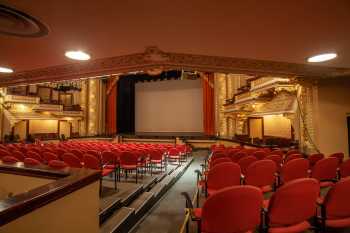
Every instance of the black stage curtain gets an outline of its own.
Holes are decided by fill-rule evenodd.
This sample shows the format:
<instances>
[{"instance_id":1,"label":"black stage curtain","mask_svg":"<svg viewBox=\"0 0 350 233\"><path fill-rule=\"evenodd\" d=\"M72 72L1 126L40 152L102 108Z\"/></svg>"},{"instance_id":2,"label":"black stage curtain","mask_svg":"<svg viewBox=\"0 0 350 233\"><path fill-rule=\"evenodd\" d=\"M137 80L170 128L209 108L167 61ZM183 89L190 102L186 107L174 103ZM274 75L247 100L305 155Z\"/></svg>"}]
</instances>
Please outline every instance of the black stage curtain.
<instances>
[{"instance_id":1,"label":"black stage curtain","mask_svg":"<svg viewBox=\"0 0 350 233\"><path fill-rule=\"evenodd\" d=\"M118 82L117 101L117 133L135 133L135 79L128 77L121 77Z\"/></svg>"}]
</instances>

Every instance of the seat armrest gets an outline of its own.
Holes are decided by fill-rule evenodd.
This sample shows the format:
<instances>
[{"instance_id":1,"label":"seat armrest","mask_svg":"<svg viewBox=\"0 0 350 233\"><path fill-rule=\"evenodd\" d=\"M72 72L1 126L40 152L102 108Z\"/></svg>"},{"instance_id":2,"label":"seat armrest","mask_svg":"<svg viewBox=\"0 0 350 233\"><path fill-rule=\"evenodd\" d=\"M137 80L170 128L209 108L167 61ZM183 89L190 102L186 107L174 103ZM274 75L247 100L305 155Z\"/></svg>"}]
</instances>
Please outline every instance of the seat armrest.
<instances>
[{"instance_id":1,"label":"seat armrest","mask_svg":"<svg viewBox=\"0 0 350 233\"><path fill-rule=\"evenodd\" d=\"M192 211L194 207L193 206L191 199L188 193L186 192L181 192L181 196L182 194L185 198L186 202L186 208L190 209L190 211Z\"/></svg>"}]
</instances>

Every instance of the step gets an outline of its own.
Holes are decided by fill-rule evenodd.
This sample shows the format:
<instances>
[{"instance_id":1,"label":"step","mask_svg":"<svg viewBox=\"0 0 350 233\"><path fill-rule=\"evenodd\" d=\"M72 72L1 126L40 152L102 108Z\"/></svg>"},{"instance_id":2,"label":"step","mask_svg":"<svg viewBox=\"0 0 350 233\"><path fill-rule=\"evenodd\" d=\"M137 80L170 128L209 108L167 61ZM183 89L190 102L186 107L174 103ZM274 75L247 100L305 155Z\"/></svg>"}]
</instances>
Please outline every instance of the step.
<instances>
[{"instance_id":1,"label":"step","mask_svg":"<svg viewBox=\"0 0 350 233\"><path fill-rule=\"evenodd\" d=\"M157 183L150 191L151 192L153 192L155 197L157 198L165 193L167 186L160 182L161 183Z\"/></svg>"},{"instance_id":2,"label":"step","mask_svg":"<svg viewBox=\"0 0 350 233\"><path fill-rule=\"evenodd\" d=\"M115 232L122 233L126 233L130 230L133 225L135 221L135 213L134 209L125 207L122 207L117 211L102 224L100 228L100 232L103 233L117 233Z\"/></svg>"},{"instance_id":3,"label":"step","mask_svg":"<svg viewBox=\"0 0 350 233\"><path fill-rule=\"evenodd\" d=\"M143 190L149 190L157 181L157 177L156 175L154 176L149 178L149 180L147 180L147 182L143 184Z\"/></svg>"},{"instance_id":4,"label":"step","mask_svg":"<svg viewBox=\"0 0 350 233\"><path fill-rule=\"evenodd\" d=\"M159 175L156 180L156 182L159 182L164 179L167 175L167 173L162 173L164 174Z\"/></svg>"},{"instance_id":5,"label":"step","mask_svg":"<svg viewBox=\"0 0 350 233\"><path fill-rule=\"evenodd\" d=\"M133 190L129 191L127 194L122 196L122 198L121 202L123 206L128 206L132 201L136 199L143 190L143 185L139 184L141 185L137 185L139 186L133 188Z\"/></svg>"},{"instance_id":6,"label":"step","mask_svg":"<svg viewBox=\"0 0 350 233\"><path fill-rule=\"evenodd\" d=\"M175 178L171 175L169 175L165 177L160 183L166 186L168 186L170 183L171 185L171 183L174 179Z\"/></svg>"},{"instance_id":7,"label":"step","mask_svg":"<svg viewBox=\"0 0 350 233\"><path fill-rule=\"evenodd\" d=\"M127 207L135 209L135 215L138 217L140 217L152 206L154 197L154 193L152 192L144 192L135 200Z\"/></svg>"},{"instance_id":8,"label":"step","mask_svg":"<svg viewBox=\"0 0 350 233\"><path fill-rule=\"evenodd\" d=\"M99 215L100 224L102 224L108 217L112 215L115 210L120 208L122 206L121 199L122 198L117 198L113 196L111 196L109 197L103 198L101 199Z\"/></svg>"}]
</instances>

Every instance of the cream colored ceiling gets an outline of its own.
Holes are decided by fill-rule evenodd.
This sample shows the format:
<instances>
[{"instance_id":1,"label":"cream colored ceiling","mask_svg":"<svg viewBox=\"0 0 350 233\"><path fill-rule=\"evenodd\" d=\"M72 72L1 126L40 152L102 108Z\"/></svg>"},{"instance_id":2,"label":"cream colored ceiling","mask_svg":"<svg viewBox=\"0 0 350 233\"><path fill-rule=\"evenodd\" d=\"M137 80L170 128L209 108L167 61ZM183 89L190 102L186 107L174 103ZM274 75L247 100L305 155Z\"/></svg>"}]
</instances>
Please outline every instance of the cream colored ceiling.
<instances>
[{"instance_id":1,"label":"cream colored ceiling","mask_svg":"<svg viewBox=\"0 0 350 233\"><path fill-rule=\"evenodd\" d=\"M48 36L40 38L19 38L11 36L0 35L0 66L9 66L18 71L30 70L50 66L71 63L64 56L65 51L71 49L81 49L90 53L93 58L101 58L128 54L143 51L146 46L155 45L165 51L221 56L248 58L298 63L305 63L305 57L322 52L335 51L339 53L339 58L324 65L350 68L350 0L322 0L288 1L272 0L268 1L196 0L175 0L171 1L157 0L0 0L1 3L14 7L35 16L47 25L50 31Z\"/></svg>"}]
</instances>

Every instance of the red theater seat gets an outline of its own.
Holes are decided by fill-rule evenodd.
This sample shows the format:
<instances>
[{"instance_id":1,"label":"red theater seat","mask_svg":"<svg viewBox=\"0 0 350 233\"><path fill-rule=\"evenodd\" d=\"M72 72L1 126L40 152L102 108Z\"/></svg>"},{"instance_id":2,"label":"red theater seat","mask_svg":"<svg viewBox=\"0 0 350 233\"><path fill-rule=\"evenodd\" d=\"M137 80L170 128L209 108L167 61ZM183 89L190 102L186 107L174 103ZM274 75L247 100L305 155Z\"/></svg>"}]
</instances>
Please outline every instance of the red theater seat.
<instances>
[{"instance_id":1,"label":"red theater seat","mask_svg":"<svg viewBox=\"0 0 350 233\"><path fill-rule=\"evenodd\" d=\"M60 160L51 160L48 162L48 166L55 169L63 169L69 166L64 162Z\"/></svg>"},{"instance_id":2,"label":"red theater seat","mask_svg":"<svg viewBox=\"0 0 350 233\"><path fill-rule=\"evenodd\" d=\"M252 156L248 156L241 158L238 162L238 163L241 169L242 174L245 175L248 167L253 163L257 161L258 161L256 157Z\"/></svg>"},{"instance_id":3,"label":"red theater seat","mask_svg":"<svg viewBox=\"0 0 350 233\"><path fill-rule=\"evenodd\" d=\"M325 187L332 186L334 182L336 179L337 175L338 159L334 157L329 157L318 161L315 165L312 170L311 177L317 179L320 183L320 187Z\"/></svg>"},{"instance_id":4,"label":"red theater seat","mask_svg":"<svg viewBox=\"0 0 350 233\"><path fill-rule=\"evenodd\" d=\"M221 163L209 170L206 182L205 181L205 186L206 196L211 195L215 192L219 191L221 189L231 186L240 185L241 175L241 170L238 164L231 162L227 162L225 163Z\"/></svg>"},{"instance_id":5,"label":"red theater seat","mask_svg":"<svg viewBox=\"0 0 350 233\"><path fill-rule=\"evenodd\" d=\"M263 193L272 191L273 187L273 185L275 182L275 174L277 169L275 164L273 161L269 160L260 160L251 164L247 169L247 171L244 180L246 185L252 185L257 187L260 188Z\"/></svg>"},{"instance_id":6,"label":"red theater seat","mask_svg":"<svg viewBox=\"0 0 350 233\"><path fill-rule=\"evenodd\" d=\"M308 220L315 215L316 203L319 191L319 186L317 180L309 178L304 178L291 181L278 189L272 196L267 209L265 223L269 233L303 232L311 227Z\"/></svg>"},{"instance_id":7,"label":"red theater seat","mask_svg":"<svg viewBox=\"0 0 350 233\"><path fill-rule=\"evenodd\" d=\"M308 157L309 163L310 161L310 166L311 168L320 160L324 158L324 154L319 153L317 154L312 154Z\"/></svg>"},{"instance_id":8,"label":"red theater seat","mask_svg":"<svg viewBox=\"0 0 350 233\"><path fill-rule=\"evenodd\" d=\"M325 227L340 228L350 227L350 207L349 203L350 191L350 177L347 177L336 183L329 191L324 199L323 203L321 205L321 225L324 232L328 232Z\"/></svg>"},{"instance_id":9,"label":"red theater seat","mask_svg":"<svg viewBox=\"0 0 350 233\"><path fill-rule=\"evenodd\" d=\"M287 163L282 166L280 174L280 178L281 184L283 184L296 179L303 178L307 178L309 175L308 171L309 167L309 162L307 159L299 158L300 159L295 159Z\"/></svg>"},{"instance_id":10,"label":"red theater seat","mask_svg":"<svg viewBox=\"0 0 350 233\"><path fill-rule=\"evenodd\" d=\"M61 156L63 161L67 164L68 164L68 166L75 168L82 168L83 166L83 164L82 164L80 159L75 155L72 153L65 153Z\"/></svg>"},{"instance_id":11,"label":"red theater seat","mask_svg":"<svg viewBox=\"0 0 350 233\"><path fill-rule=\"evenodd\" d=\"M349 177L350 175L350 159L347 160L341 164L340 169L340 177L342 178Z\"/></svg>"},{"instance_id":12,"label":"red theater seat","mask_svg":"<svg viewBox=\"0 0 350 233\"><path fill-rule=\"evenodd\" d=\"M342 152L338 153L334 153L329 156L329 157L333 157L338 159L338 163L341 164L343 162L344 158L344 153L340 153Z\"/></svg>"},{"instance_id":13,"label":"red theater seat","mask_svg":"<svg viewBox=\"0 0 350 233\"><path fill-rule=\"evenodd\" d=\"M187 206L191 209L193 220L198 221L198 232L207 233L229 233L254 231L260 223L260 212L263 198L260 190L255 187L246 185L248 186L237 186L225 188L217 192L208 198L201 209L195 209L191 206ZM186 197L186 203L190 202L188 195L183 193Z\"/></svg>"},{"instance_id":14,"label":"red theater seat","mask_svg":"<svg viewBox=\"0 0 350 233\"><path fill-rule=\"evenodd\" d=\"M40 161L40 163L43 163L44 161L40 154L33 150L29 150L27 153L26 157L28 158L32 158L36 160Z\"/></svg>"},{"instance_id":15,"label":"red theater seat","mask_svg":"<svg viewBox=\"0 0 350 233\"><path fill-rule=\"evenodd\" d=\"M127 175L129 171L135 171L136 173L136 183L138 182L139 164L138 156L134 154L131 152L126 151L122 153L120 157L120 170L124 170L125 174L125 178L127 178Z\"/></svg>"},{"instance_id":16,"label":"red theater seat","mask_svg":"<svg viewBox=\"0 0 350 233\"><path fill-rule=\"evenodd\" d=\"M289 162L290 161L294 160L295 159L303 158L304 157L300 154L289 154L291 155L287 155L285 161L284 162L285 164Z\"/></svg>"},{"instance_id":17,"label":"red theater seat","mask_svg":"<svg viewBox=\"0 0 350 233\"><path fill-rule=\"evenodd\" d=\"M23 162L24 162L25 165L34 166L41 165L41 162L33 158L25 158Z\"/></svg>"},{"instance_id":18,"label":"red theater seat","mask_svg":"<svg viewBox=\"0 0 350 233\"><path fill-rule=\"evenodd\" d=\"M281 155L277 155L271 154L273 155L268 155L265 159L271 160L275 162L276 166L278 172L280 172L281 167L282 163L282 157Z\"/></svg>"},{"instance_id":19,"label":"red theater seat","mask_svg":"<svg viewBox=\"0 0 350 233\"><path fill-rule=\"evenodd\" d=\"M0 159L5 163L9 163L10 164L18 162L20 162L20 160L13 156L5 156Z\"/></svg>"},{"instance_id":20,"label":"red theater seat","mask_svg":"<svg viewBox=\"0 0 350 233\"><path fill-rule=\"evenodd\" d=\"M6 156L11 156L11 154L6 150L8 149L0 149L0 158Z\"/></svg>"},{"instance_id":21,"label":"red theater seat","mask_svg":"<svg viewBox=\"0 0 350 233\"><path fill-rule=\"evenodd\" d=\"M25 158L24 154L20 151L15 151L11 153L13 154L12 155L18 159L18 160L23 161Z\"/></svg>"},{"instance_id":22,"label":"red theater seat","mask_svg":"<svg viewBox=\"0 0 350 233\"><path fill-rule=\"evenodd\" d=\"M261 160L267 157L267 153L264 151L260 151L262 150L258 151L257 151L252 154L252 155L258 159L259 160Z\"/></svg>"},{"instance_id":23,"label":"red theater seat","mask_svg":"<svg viewBox=\"0 0 350 233\"><path fill-rule=\"evenodd\" d=\"M48 163L52 160L59 160L58 156L51 152L50 152L47 151L43 152L43 158L46 162L47 163Z\"/></svg>"}]
</instances>

